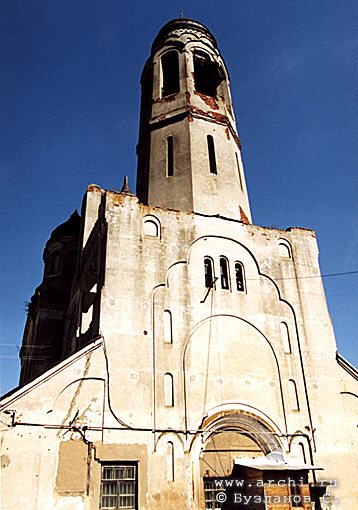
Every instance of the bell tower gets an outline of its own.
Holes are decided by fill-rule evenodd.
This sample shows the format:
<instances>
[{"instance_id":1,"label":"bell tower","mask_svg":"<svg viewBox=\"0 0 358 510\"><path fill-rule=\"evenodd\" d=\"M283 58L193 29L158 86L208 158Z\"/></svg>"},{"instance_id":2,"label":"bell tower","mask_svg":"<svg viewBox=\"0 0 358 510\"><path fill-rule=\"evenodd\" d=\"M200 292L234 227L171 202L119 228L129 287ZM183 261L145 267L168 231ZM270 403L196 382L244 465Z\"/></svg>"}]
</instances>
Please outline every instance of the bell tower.
<instances>
[{"instance_id":1,"label":"bell tower","mask_svg":"<svg viewBox=\"0 0 358 510\"><path fill-rule=\"evenodd\" d=\"M162 27L153 43L150 56L145 65L141 78L142 96L138 147L137 195L142 203L160 207L211 215L219 215L252 223L241 155L241 146L237 131L230 92L228 71L217 47L216 40L206 27L195 21L187 19L174 19Z\"/></svg>"}]
</instances>

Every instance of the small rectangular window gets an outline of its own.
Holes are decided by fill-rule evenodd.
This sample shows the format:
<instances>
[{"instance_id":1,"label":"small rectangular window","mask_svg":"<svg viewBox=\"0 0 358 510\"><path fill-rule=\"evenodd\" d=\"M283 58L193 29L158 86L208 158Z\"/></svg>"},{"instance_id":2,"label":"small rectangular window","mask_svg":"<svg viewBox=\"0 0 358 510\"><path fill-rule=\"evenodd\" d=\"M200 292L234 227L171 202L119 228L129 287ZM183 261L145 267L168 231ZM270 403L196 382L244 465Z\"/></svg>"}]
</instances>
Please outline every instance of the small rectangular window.
<instances>
[{"instance_id":1,"label":"small rectangular window","mask_svg":"<svg viewBox=\"0 0 358 510\"><path fill-rule=\"evenodd\" d=\"M215 151L214 140L212 136L208 134L207 139L207 140L209 159L209 164L210 172L214 174L217 174L217 169Z\"/></svg>"},{"instance_id":2,"label":"small rectangular window","mask_svg":"<svg viewBox=\"0 0 358 510\"><path fill-rule=\"evenodd\" d=\"M167 138L167 176L173 176L174 172L174 163L173 144L173 137L171 136Z\"/></svg>"},{"instance_id":3,"label":"small rectangular window","mask_svg":"<svg viewBox=\"0 0 358 510\"><path fill-rule=\"evenodd\" d=\"M101 502L100 506L101 510L123 510L121 509L137 510L137 465L133 463L121 463L116 463L102 464L101 495Z\"/></svg>"}]
</instances>

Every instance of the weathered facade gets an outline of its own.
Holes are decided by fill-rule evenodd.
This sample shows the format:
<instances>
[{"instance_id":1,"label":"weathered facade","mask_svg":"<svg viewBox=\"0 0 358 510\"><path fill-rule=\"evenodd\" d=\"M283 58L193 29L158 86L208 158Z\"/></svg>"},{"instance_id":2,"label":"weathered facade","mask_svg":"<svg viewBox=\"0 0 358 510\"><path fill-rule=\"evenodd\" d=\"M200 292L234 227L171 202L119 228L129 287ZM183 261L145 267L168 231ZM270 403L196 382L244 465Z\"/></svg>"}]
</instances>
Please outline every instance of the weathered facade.
<instances>
[{"instance_id":1,"label":"weathered facade","mask_svg":"<svg viewBox=\"0 0 358 510\"><path fill-rule=\"evenodd\" d=\"M90 185L84 197L79 230L74 216L60 231L56 229L45 251L45 276L31 303L23 341L21 385L2 399L2 508L94 510L99 509L221 509L220 498L227 499L221 508L332 508L354 510L358 507L357 428L358 372L338 354L320 275L315 232L295 227L283 231L252 225L239 142L231 100L228 74L212 34L200 23L181 19L165 24L156 38L142 76L142 98L138 156L137 197L125 185L120 193ZM243 480L246 489L219 490L229 477ZM52 290L44 306L39 289Z\"/></svg>"}]
</instances>

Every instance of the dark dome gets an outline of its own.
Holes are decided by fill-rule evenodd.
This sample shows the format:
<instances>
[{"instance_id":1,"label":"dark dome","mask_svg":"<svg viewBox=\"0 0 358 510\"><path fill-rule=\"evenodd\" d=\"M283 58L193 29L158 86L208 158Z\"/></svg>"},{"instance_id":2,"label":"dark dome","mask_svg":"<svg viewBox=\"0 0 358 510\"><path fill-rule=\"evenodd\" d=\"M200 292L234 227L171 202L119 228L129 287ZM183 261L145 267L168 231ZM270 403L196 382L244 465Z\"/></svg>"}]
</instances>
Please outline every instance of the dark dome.
<instances>
[{"instance_id":1,"label":"dark dome","mask_svg":"<svg viewBox=\"0 0 358 510\"><path fill-rule=\"evenodd\" d=\"M186 28L195 30L200 31L207 37L210 39L215 48L217 48L217 44L216 40L209 30L202 24L196 21L191 19L182 18L178 18L170 21L163 26L159 31L152 45L151 50L152 54L155 53L158 48L163 45L168 36L173 30L182 29L186 29Z\"/></svg>"},{"instance_id":2,"label":"dark dome","mask_svg":"<svg viewBox=\"0 0 358 510\"><path fill-rule=\"evenodd\" d=\"M68 220L57 227L53 230L50 237L50 242L64 237L76 237L79 235L80 225L80 217L76 209Z\"/></svg>"}]
</instances>

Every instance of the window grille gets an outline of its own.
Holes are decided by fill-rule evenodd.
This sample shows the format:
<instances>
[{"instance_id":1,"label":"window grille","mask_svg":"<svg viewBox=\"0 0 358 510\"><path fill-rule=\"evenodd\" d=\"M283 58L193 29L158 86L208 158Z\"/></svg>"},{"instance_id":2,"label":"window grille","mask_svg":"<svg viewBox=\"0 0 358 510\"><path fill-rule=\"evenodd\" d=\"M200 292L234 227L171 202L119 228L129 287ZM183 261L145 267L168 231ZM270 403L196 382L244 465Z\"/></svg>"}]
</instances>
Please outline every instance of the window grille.
<instances>
[{"instance_id":1,"label":"window grille","mask_svg":"<svg viewBox=\"0 0 358 510\"><path fill-rule=\"evenodd\" d=\"M124 509L135 510L137 509L136 499L137 483L136 474L137 470L137 466L133 464L129 465L117 464L110 464L106 465L102 465L101 496L101 510L120 510Z\"/></svg>"},{"instance_id":2,"label":"window grille","mask_svg":"<svg viewBox=\"0 0 358 510\"><path fill-rule=\"evenodd\" d=\"M297 483L296 485L290 485L291 500L292 508L302 508L303 506L302 496L301 494L300 487Z\"/></svg>"},{"instance_id":3,"label":"window grille","mask_svg":"<svg viewBox=\"0 0 358 510\"><path fill-rule=\"evenodd\" d=\"M226 491L219 484L216 488L215 479L213 478L203 478L204 483L205 505L205 510L212 510L221 509L222 505L216 498L218 493Z\"/></svg>"}]
</instances>

